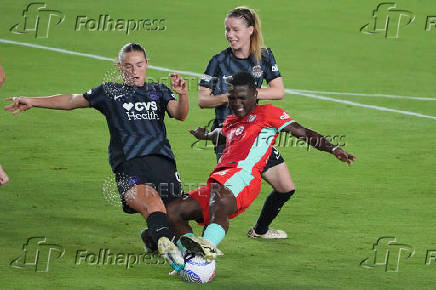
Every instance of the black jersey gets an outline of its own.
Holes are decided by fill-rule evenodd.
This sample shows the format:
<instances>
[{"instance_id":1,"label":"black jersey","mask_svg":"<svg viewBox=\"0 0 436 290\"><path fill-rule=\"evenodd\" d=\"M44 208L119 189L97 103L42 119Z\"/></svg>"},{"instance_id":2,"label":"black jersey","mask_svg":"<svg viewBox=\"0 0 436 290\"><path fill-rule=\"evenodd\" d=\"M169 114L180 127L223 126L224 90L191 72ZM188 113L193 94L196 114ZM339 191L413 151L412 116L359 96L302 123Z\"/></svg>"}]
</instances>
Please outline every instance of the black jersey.
<instances>
[{"instance_id":1,"label":"black jersey","mask_svg":"<svg viewBox=\"0 0 436 290\"><path fill-rule=\"evenodd\" d=\"M147 83L142 87L134 87L134 93L118 98L111 97L105 93L104 87L107 83L94 88L83 94L85 98L89 101L90 106L101 112L106 118L110 134L110 143L108 148L109 158L109 162L113 171L123 162L138 157L149 155L160 155L175 160L174 156L167 138L166 129L164 122L165 114L168 102L175 99L174 95L168 87L163 84L155 83ZM111 83L110 86L122 86L121 84Z\"/></svg>"},{"instance_id":2,"label":"black jersey","mask_svg":"<svg viewBox=\"0 0 436 290\"><path fill-rule=\"evenodd\" d=\"M206 87L211 89L213 94L215 95L227 93L227 78L238 72L245 71L252 73L255 79L257 88L261 88L264 79L268 83L274 79L281 76L271 49L262 49L260 65L253 54L248 59L242 59L235 57L230 47L213 56L208 65L200 82L200 86ZM215 113L214 128L219 127L227 116L232 113L231 109L226 106L219 106L215 108Z\"/></svg>"}]
</instances>

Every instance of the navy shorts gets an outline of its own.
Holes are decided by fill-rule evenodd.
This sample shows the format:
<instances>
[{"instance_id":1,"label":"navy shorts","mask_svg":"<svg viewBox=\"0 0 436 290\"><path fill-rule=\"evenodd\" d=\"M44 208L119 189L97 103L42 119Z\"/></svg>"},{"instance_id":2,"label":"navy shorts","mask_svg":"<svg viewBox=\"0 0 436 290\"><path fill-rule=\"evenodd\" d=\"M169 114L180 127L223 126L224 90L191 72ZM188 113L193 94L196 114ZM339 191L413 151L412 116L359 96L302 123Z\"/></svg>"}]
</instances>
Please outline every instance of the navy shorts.
<instances>
[{"instance_id":1,"label":"navy shorts","mask_svg":"<svg viewBox=\"0 0 436 290\"><path fill-rule=\"evenodd\" d=\"M158 193L165 205L184 194L180 178L174 161L163 156L157 155L150 155L132 159L124 162L115 169L115 177L123 207L123 211L127 213L138 213L135 209L129 207L125 200L124 193L135 185L148 185L153 187Z\"/></svg>"},{"instance_id":2,"label":"navy shorts","mask_svg":"<svg viewBox=\"0 0 436 290\"><path fill-rule=\"evenodd\" d=\"M277 149L276 149L273 145L271 154L268 159L267 163L262 172L262 173L271 168L275 166L285 162L283 158ZM225 148L225 144L221 144L216 146L215 146L214 150L215 150L216 157L218 162L222 155Z\"/></svg>"}]
</instances>

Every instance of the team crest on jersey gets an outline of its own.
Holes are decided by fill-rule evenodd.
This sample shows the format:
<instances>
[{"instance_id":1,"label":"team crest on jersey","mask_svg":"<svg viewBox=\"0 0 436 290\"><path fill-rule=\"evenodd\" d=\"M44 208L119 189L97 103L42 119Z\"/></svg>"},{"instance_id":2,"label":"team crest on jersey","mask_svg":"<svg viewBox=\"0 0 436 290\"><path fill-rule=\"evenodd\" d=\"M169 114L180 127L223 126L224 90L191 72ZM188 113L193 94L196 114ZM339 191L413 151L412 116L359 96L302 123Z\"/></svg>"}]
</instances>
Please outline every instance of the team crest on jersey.
<instances>
[{"instance_id":1,"label":"team crest on jersey","mask_svg":"<svg viewBox=\"0 0 436 290\"><path fill-rule=\"evenodd\" d=\"M159 96L157 92L155 91L150 91L148 94L149 98L154 101L160 98L159 97Z\"/></svg>"},{"instance_id":2,"label":"team crest on jersey","mask_svg":"<svg viewBox=\"0 0 436 290\"><path fill-rule=\"evenodd\" d=\"M257 65L252 68L252 75L256 78L261 78L263 74L263 73L262 69L260 65Z\"/></svg>"},{"instance_id":3,"label":"team crest on jersey","mask_svg":"<svg viewBox=\"0 0 436 290\"><path fill-rule=\"evenodd\" d=\"M237 136L243 133L244 129L244 127L242 126L238 128L237 128L235 132L236 137Z\"/></svg>"},{"instance_id":4,"label":"team crest on jersey","mask_svg":"<svg viewBox=\"0 0 436 290\"><path fill-rule=\"evenodd\" d=\"M257 115L250 115L248 119L247 118L247 122L253 122L255 120L256 116Z\"/></svg>"}]
</instances>

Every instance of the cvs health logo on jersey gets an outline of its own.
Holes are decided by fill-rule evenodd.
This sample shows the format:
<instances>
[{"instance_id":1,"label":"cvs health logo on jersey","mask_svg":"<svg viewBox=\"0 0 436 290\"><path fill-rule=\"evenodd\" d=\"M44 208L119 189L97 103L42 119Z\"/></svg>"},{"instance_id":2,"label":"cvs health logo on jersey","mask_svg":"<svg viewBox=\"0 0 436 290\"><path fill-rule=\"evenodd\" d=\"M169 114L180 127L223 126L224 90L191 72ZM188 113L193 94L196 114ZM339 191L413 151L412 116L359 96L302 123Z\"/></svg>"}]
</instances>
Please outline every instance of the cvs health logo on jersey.
<instances>
[{"instance_id":1,"label":"cvs health logo on jersey","mask_svg":"<svg viewBox=\"0 0 436 290\"><path fill-rule=\"evenodd\" d=\"M152 102L139 102L133 103L131 102L127 103L123 103L123 107L126 111L127 116L129 120L159 120L159 116L157 112L156 112L158 109L157 105L155 101L150 101Z\"/></svg>"}]
</instances>

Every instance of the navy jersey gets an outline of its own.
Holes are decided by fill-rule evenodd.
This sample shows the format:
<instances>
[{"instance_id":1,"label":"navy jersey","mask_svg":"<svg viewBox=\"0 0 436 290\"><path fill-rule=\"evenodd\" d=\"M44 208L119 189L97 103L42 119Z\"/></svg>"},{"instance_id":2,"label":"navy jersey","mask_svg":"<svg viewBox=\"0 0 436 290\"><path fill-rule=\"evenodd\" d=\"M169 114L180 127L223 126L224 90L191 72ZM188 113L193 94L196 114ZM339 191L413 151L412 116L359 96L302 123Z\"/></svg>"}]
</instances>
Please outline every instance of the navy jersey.
<instances>
[{"instance_id":1,"label":"navy jersey","mask_svg":"<svg viewBox=\"0 0 436 290\"><path fill-rule=\"evenodd\" d=\"M272 80L281 76L271 49L262 49L260 65L252 53L248 59L241 59L234 56L230 47L215 55L210 60L203 77L200 82L200 86L206 87L211 89L213 95L217 95L227 93L227 84L226 79L238 72L245 71L252 73L255 79L257 88L261 88L264 79L268 83ZM215 108L215 118L213 128L221 127L222 123L227 116L232 113L231 109L224 105Z\"/></svg>"},{"instance_id":2,"label":"navy jersey","mask_svg":"<svg viewBox=\"0 0 436 290\"><path fill-rule=\"evenodd\" d=\"M174 95L168 87L163 84L155 83L147 83L142 87L135 87L134 92L118 99L109 96L105 91L104 86L107 84L102 84L96 88L94 88L83 94L85 98L89 101L90 106L101 112L106 118L110 134L110 143L108 148L109 158L109 162L113 171L123 162L138 157L149 155L160 155L175 160L174 156L167 138L166 129L164 122L165 114L168 102L175 99ZM120 84L110 83L111 86L123 86Z\"/></svg>"}]
</instances>

